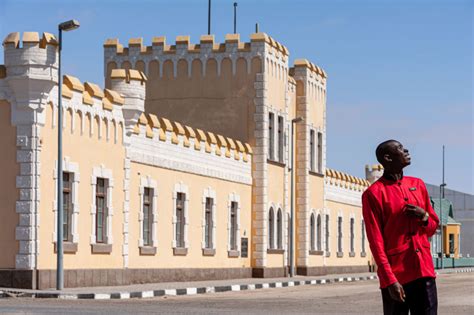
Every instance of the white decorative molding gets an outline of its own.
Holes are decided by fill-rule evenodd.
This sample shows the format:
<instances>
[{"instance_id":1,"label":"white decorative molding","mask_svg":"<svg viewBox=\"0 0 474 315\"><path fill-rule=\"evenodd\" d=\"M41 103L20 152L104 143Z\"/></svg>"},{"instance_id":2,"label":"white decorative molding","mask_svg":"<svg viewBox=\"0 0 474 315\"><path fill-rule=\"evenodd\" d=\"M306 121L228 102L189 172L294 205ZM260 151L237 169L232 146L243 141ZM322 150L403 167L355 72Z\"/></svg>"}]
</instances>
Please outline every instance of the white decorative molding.
<instances>
[{"instance_id":1,"label":"white decorative molding","mask_svg":"<svg viewBox=\"0 0 474 315\"><path fill-rule=\"evenodd\" d=\"M329 183L327 179L325 181L326 199L331 201L338 202L355 206L360 207L362 206L361 199L363 191L353 190L349 189Z\"/></svg>"},{"instance_id":2,"label":"white decorative molding","mask_svg":"<svg viewBox=\"0 0 474 315\"><path fill-rule=\"evenodd\" d=\"M167 132L167 138L166 142L159 140L157 136L153 139L146 138L144 129L140 135L131 135L131 160L135 162L159 167L174 170L211 177L217 178L239 183L252 184L251 167L251 156L248 162L243 161L243 157L237 160L232 156L229 158L224 155L217 155L213 152L210 153L204 152L204 145L201 146L203 150L199 151L194 149L194 144L197 139L190 139L190 146L186 148L183 144L183 136L179 136L180 143L178 145L171 143L171 133Z\"/></svg>"},{"instance_id":3,"label":"white decorative molding","mask_svg":"<svg viewBox=\"0 0 474 315\"><path fill-rule=\"evenodd\" d=\"M153 193L152 204L152 242L151 246L156 247L158 246L157 229L158 217L157 202L158 192L158 188L157 181L152 179L149 175L145 177L141 177L140 180L139 194L140 198L140 210L138 214L138 219L140 228L139 235L138 246L144 246L143 231L144 233L144 211L143 207L144 199L144 192L145 188L151 188Z\"/></svg>"}]
</instances>

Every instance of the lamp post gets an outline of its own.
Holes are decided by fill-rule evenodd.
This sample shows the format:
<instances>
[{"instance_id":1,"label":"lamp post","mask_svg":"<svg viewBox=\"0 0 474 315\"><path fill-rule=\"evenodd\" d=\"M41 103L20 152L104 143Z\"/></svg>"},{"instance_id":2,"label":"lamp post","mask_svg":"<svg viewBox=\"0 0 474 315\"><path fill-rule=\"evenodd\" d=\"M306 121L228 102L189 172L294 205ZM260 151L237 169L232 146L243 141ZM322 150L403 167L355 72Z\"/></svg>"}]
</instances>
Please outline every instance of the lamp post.
<instances>
[{"instance_id":1,"label":"lamp post","mask_svg":"<svg viewBox=\"0 0 474 315\"><path fill-rule=\"evenodd\" d=\"M64 287L63 262L63 181L62 158L62 130L63 126L62 103L62 85L61 62L62 38L62 31L70 31L78 28L80 23L76 20L69 20L58 25L59 37L58 71L58 147L57 170L57 179L58 183L57 188L57 244L57 263L56 286L57 290L62 290Z\"/></svg>"},{"instance_id":2,"label":"lamp post","mask_svg":"<svg viewBox=\"0 0 474 315\"><path fill-rule=\"evenodd\" d=\"M439 199L440 203L440 216L441 246L441 261L440 268L443 269L444 267L444 255L445 255L444 251L444 247L445 243L444 238L443 216L442 201L444 198L444 189L447 184L445 183L444 168L445 148L444 144L443 146L442 157L442 182L440 185L440 195Z\"/></svg>"},{"instance_id":3,"label":"lamp post","mask_svg":"<svg viewBox=\"0 0 474 315\"><path fill-rule=\"evenodd\" d=\"M290 277L293 277L295 273L294 268L294 209L294 152L294 134L295 124L305 121L302 117L297 117L291 120L291 144L290 159L291 181L291 203L290 226L290 242L289 246L290 258L290 269L289 271Z\"/></svg>"},{"instance_id":4,"label":"lamp post","mask_svg":"<svg viewBox=\"0 0 474 315\"><path fill-rule=\"evenodd\" d=\"M234 2L234 29L234 34L238 33L237 32L237 6L238 6L237 2Z\"/></svg>"}]
</instances>

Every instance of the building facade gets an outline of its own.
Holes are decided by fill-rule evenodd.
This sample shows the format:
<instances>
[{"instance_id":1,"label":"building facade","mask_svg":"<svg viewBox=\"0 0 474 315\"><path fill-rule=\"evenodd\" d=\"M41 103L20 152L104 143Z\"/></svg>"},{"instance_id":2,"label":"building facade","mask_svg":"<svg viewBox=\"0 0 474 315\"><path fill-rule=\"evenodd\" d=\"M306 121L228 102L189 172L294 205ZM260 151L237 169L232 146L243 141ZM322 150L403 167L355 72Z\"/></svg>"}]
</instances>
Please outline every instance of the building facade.
<instances>
[{"instance_id":1,"label":"building facade","mask_svg":"<svg viewBox=\"0 0 474 315\"><path fill-rule=\"evenodd\" d=\"M168 45L163 37L153 38L151 46L144 46L142 39L131 39L125 48L114 38L104 43L105 89L69 75L64 76L62 90L63 126L57 126L58 98L58 43L52 34L10 33L3 42L5 66L0 66L0 140L3 150L0 160L3 177L0 192L2 220L0 232L0 286L38 288L55 287L57 206L57 132L63 128L63 208L65 285L69 287L125 284L167 281L286 276L290 263L290 230L294 231L294 264L299 275L311 275L368 270L370 255L365 236L360 197L370 182L326 167L326 72L307 60L296 60L293 66L288 65L288 49L263 32L252 34L249 43L240 42L239 34L227 35L224 44L215 43L213 35L202 36L199 44L191 44L188 36L178 36L175 43ZM290 227L292 208L294 212L294 229Z\"/></svg>"}]
</instances>

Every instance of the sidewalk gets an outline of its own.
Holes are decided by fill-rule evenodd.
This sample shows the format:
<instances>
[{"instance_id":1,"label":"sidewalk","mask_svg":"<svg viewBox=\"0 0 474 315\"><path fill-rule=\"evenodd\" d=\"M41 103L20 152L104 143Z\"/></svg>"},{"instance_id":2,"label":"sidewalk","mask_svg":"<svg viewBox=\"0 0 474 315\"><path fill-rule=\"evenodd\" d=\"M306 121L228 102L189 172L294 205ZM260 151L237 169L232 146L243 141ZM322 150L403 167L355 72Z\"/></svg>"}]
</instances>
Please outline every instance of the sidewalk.
<instances>
[{"instance_id":1,"label":"sidewalk","mask_svg":"<svg viewBox=\"0 0 474 315\"><path fill-rule=\"evenodd\" d=\"M375 273L361 273L359 274L336 274L312 277L298 276L291 278L277 278L265 279L255 278L222 280L210 281L176 282L141 284L124 286L104 287L67 288L61 291L52 289L48 290L33 290L4 288L0 288L0 298L5 297L59 298L64 299L118 299L141 298L148 298L164 296L189 295L235 291L251 290L322 284L370 280L378 279ZM440 273L474 272L474 268L463 268L461 269L446 269L436 271Z\"/></svg>"}]
</instances>

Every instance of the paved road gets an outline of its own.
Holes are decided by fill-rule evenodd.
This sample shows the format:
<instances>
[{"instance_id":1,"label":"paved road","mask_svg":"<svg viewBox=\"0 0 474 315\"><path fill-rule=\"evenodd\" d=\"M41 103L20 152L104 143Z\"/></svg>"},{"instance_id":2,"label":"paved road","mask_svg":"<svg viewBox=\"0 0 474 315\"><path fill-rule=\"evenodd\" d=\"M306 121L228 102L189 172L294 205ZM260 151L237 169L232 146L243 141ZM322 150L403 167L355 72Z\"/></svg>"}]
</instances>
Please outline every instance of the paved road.
<instances>
[{"instance_id":1,"label":"paved road","mask_svg":"<svg viewBox=\"0 0 474 315\"><path fill-rule=\"evenodd\" d=\"M150 299L114 300L101 301L87 300L68 300L8 299L0 300L0 314L7 314L133 314L248 314L375 314L381 314L381 303L377 280L360 282L282 288L253 291L234 292L189 296L167 297ZM463 274L445 274L438 277L438 285L440 305L439 314L474 314L474 273L465 273Z\"/></svg>"}]
</instances>

